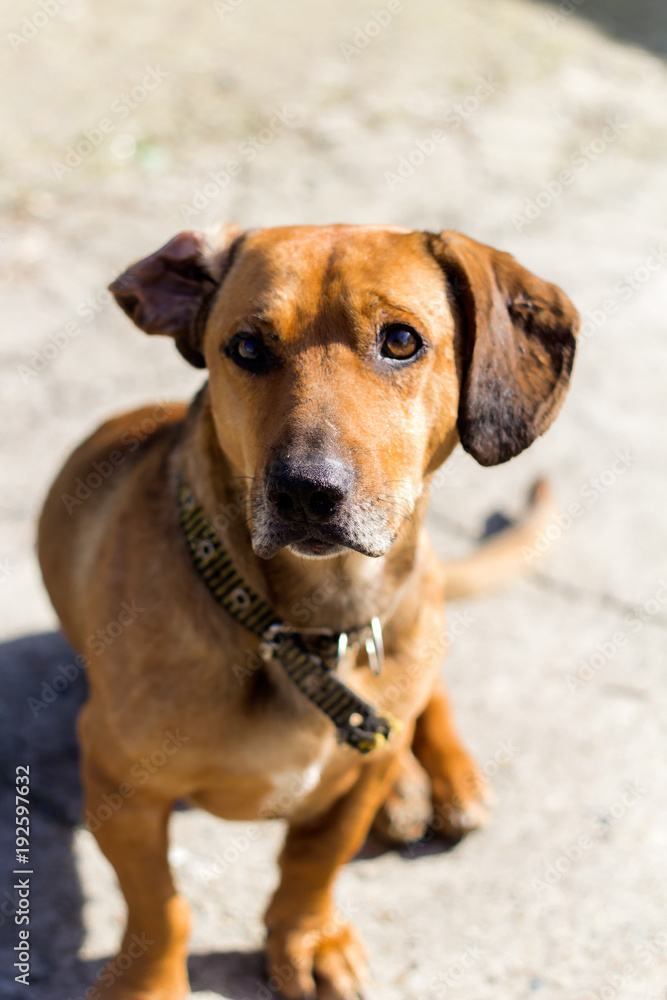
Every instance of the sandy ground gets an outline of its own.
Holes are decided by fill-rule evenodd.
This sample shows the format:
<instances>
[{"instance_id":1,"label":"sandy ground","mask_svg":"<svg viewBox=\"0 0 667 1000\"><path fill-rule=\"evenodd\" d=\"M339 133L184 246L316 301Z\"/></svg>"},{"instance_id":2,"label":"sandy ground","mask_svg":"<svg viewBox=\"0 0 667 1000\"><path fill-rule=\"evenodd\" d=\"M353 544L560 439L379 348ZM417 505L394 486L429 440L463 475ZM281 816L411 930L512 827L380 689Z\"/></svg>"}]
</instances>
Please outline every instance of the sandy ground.
<instances>
[{"instance_id":1,"label":"sandy ground","mask_svg":"<svg viewBox=\"0 0 667 1000\"><path fill-rule=\"evenodd\" d=\"M583 2L555 7L515 0L407 1L376 32L374 14L388 4L231 1L209 4L58 1L3 6L0 53L4 82L0 154L2 476L0 566L1 763L4 779L27 761L34 771L31 987L13 982L12 796L3 792L0 996L50 1000L82 997L119 939L124 910L110 869L80 825L74 718L85 691L80 672L36 718L29 706L74 658L60 637L33 556L34 522L45 489L70 448L108 414L146 401L188 397L202 381L167 342L142 336L109 302L104 287L130 260L153 249L180 228L231 218L250 226L294 222L388 222L428 228L456 228L515 253L523 264L566 288L587 321L572 391L557 425L527 453L506 466L484 471L459 450L433 496L430 526L443 557L470 549L493 511L519 514L531 479L547 472L559 497L558 543L531 576L492 596L451 610L472 620L453 644L444 669L466 739L489 775L500 800L490 826L450 851L434 840L402 853L369 850L342 873L338 896L367 938L373 976L370 1000L665 998L667 978L665 731L667 590L667 513L664 505L667 257L664 155L667 148L667 16L662 3ZM190 810L173 818L173 863L195 913L190 976L195 997L261 1000L262 907L275 882L280 823L266 823L252 840L245 829ZM447 135L410 173L407 162L437 127ZM227 849L234 862L213 879L210 868Z\"/></svg>"}]
</instances>

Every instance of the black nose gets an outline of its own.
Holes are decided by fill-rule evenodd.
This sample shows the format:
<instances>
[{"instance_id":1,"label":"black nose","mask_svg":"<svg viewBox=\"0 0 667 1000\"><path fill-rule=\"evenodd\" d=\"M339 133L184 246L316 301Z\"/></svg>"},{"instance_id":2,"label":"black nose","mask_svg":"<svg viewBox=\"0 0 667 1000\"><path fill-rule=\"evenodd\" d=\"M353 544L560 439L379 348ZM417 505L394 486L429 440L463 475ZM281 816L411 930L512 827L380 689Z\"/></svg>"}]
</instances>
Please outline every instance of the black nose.
<instances>
[{"instance_id":1,"label":"black nose","mask_svg":"<svg viewBox=\"0 0 667 1000\"><path fill-rule=\"evenodd\" d=\"M330 457L311 461L294 462L278 459L269 465L266 475L266 494L269 501L286 521L302 521L306 520L322 523L329 521L348 496L353 480L352 470L339 460Z\"/></svg>"}]
</instances>

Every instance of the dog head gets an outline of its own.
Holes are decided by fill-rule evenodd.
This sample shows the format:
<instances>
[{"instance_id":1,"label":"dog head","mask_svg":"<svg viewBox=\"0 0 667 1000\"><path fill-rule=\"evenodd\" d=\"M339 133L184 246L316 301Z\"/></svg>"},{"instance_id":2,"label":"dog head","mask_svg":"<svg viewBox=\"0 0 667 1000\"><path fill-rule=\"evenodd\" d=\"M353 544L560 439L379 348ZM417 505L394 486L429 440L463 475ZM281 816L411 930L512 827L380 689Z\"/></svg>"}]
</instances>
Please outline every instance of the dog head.
<instances>
[{"instance_id":1,"label":"dog head","mask_svg":"<svg viewBox=\"0 0 667 1000\"><path fill-rule=\"evenodd\" d=\"M225 226L216 234L182 232L154 254L133 265L109 287L123 309L146 332L173 335L180 351L192 364L208 368L213 417L220 446L234 470L248 485L248 519L255 553L268 559L284 546L302 556L327 557L352 549L373 557L386 553L413 510L427 480L458 442L483 465L501 464L524 450L554 420L566 392L573 363L578 314L559 288L534 277L510 256L454 232L430 234L397 227L342 226L288 227L244 232Z\"/></svg>"}]
</instances>

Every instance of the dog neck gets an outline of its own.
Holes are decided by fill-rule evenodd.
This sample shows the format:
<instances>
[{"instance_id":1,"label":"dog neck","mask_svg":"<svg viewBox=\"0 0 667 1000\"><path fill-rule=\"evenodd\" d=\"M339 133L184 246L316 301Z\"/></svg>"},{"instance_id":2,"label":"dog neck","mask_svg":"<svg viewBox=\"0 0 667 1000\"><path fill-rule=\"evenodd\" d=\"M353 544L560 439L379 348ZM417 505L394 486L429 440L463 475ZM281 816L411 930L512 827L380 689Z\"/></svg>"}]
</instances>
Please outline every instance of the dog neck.
<instances>
[{"instance_id":1,"label":"dog neck","mask_svg":"<svg viewBox=\"0 0 667 1000\"><path fill-rule=\"evenodd\" d=\"M385 621L390 617L402 591L419 572L426 495L418 501L413 515L404 525L388 553L376 559L353 551L326 559L306 559L283 549L270 559L261 559L253 552L248 521L250 481L233 468L220 446L214 424L208 389L206 384L192 402L184 425L178 465L242 577L272 605L279 616L297 627L327 627L342 631L366 624L375 616Z\"/></svg>"}]
</instances>

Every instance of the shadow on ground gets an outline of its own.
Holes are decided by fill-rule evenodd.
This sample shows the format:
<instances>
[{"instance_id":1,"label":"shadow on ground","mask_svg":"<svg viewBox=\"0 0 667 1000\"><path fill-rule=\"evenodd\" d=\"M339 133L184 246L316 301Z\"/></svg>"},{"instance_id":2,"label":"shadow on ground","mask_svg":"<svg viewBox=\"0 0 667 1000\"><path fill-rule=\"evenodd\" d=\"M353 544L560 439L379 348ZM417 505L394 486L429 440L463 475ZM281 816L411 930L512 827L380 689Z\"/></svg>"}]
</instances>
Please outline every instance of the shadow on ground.
<instances>
[{"instance_id":1,"label":"shadow on ground","mask_svg":"<svg viewBox=\"0 0 667 1000\"><path fill-rule=\"evenodd\" d=\"M667 4L662 0L561 0L537 0L547 8L547 14L554 29L571 16L588 19L610 36L620 41L638 45L663 57L667 57Z\"/></svg>"},{"instance_id":2,"label":"shadow on ground","mask_svg":"<svg viewBox=\"0 0 667 1000\"><path fill-rule=\"evenodd\" d=\"M30 770L30 864L21 868L34 872L30 877L30 997L34 1000L82 1000L104 965L104 961L82 961L77 957L85 935L82 919L83 898L74 858L74 832L82 814L82 796L79 776L76 719L87 693L85 671L77 666L76 653L59 632L28 636L0 645L0 689L4 693L0 706L0 853L3 859L0 885L0 995L5 1000L25 997L25 985L15 982L12 973L18 936L14 918L17 903L14 884L25 875L14 875L15 839L14 816L16 767L28 766ZM235 1000L260 996L265 973L261 952L228 952L191 956L189 966L192 991L212 990ZM453 844L434 837L400 852L408 859L449 850ZM355 861L376 857L388 848L371 837ZM91 1000L104 994L91 993Z\"/></svg>"}]
</instances>

